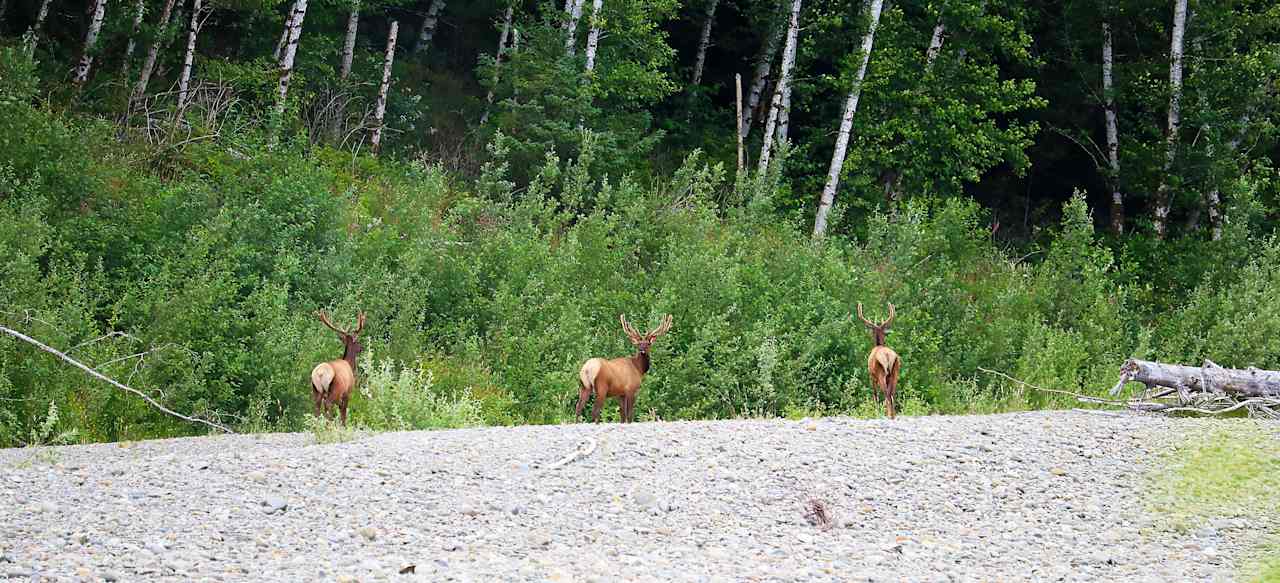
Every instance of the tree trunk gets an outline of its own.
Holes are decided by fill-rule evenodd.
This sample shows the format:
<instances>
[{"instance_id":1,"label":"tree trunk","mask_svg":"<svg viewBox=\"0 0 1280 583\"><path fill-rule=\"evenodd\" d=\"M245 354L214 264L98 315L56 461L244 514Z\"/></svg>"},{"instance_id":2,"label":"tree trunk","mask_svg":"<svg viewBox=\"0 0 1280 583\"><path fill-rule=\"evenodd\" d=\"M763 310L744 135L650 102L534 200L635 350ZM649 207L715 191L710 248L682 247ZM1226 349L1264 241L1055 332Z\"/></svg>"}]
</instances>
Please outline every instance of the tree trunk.
<instances>
[{"instance_id":1,"label":"tree trunk","mask_svg":"<svg viewBox=\"0 0 1280 583\"><path fill-rule=\"evenodd\" d=\"M874 41L874 34L877 27L884 0L870 0L870 24L862 42L862 58L853 86L846 103L827 179L816 214L813 234L815 238L824 236L827 228L827 217L834 202L834 198L839 185L852 125L853 117L856 112L862 83L867 69Z\"/></svg>"},{"instance_id":2,"label":"tree trunk","mask_svg":"<svg viewBox=\"0 0 1280 583\"><path fill-rule=\"evenodd\" d=\"M935 25L929 46L926 52L926 61L925 66L926 70L931 68L942 48L945 40L945 25L939 18L939 22Z\"/></svg>"},{"instance_id":3,"label":"tree trunk","mask_svg":"<svg viewBox=\"0 0 1280 583\"><path fill-rule=\"evenodd\" d=\"M1157 239L1163 240L1166 236L1171 204L1171 188L1167 178L1173 169L1179 140L1180 106L1182 83L1182 73L1183 43L1187 10L1187 0L1175 0L1175 10L1171 43L1170 64L1170 93L1167 126L1165 156L1156 196L1153 221L1155 226Z\"/></svg>"},{"instance_id":4,"label":"tree trunk","mask_svg":"<svg viewBox=\"0 0 1280 583\"><path fill-rule=\"evenodd\" d=\"M387 95L391 79L391 75L395 52L395 45L398 32L398 21L393 21L390 26L390 30L387 42L384 60L383 74L375 110L375 124L371 138L371 150L375 155L380 151L381 139L383 132Z\"/></svg>"},{"instance_id":5,"label":"tree trunk","mask_svg":"<svg viewBox=\"0 0 1280 583\"><path fill-rule=\"evenodd\" d=\"M446 4L444 0L432 0L423 21L417 40L413 49L413 53L417 54L427 50L431 43L438 21L439 12L444 8Z\"/></svg>"},{"instance_id":6,"label":"tree trunk","mask_svg":"<svg viewBox=\"0 0 1280 583\"><path fill-rule=\"evenodd\" d=\"M1123 195L1119 187L1120 165L1118 154L1118 130L1113 81L1113 47L1110 23L1104 20L1102 27L1103 31L1102 66L1104 108L1109 169L1108 183L1111 191L1111 231L1117 236L1123 235L1125 216Z\"/></svg>"},{"instance_id":7,"label":"tree trunk","mask_svg":"<svg viewBox=\"0 0 1280 583\"><path fill-rule=\"evenodd\" d=\"M1163 387L1184 392L1201 392L1227 394L1239 397L1280 397L1280 371L1272 371L1253 368L1243 369L1226 369L1207 360L1202 367L1188 366L1130 359L1121 366L1122 382L1132 381L1142 383L1150 387ZM1111 391L1116 394L1121 385Z\"/></svg>"},{"instance_id":8,"label":"tree trunk","mask_svg":"<svg viewBox=\"0 0 1280 583\"><path fill-rule=\"evenodd\" d=\"M183 67L179 79L179 88L177 100L177 108L179 112L185 109L189 96L189 85L196 45L197 36L200 28L201 0L193 0L192 13L186 49L184 55Z\"/></svg>"},{"instance_id":9,"label":"tree trunk","mask_svg":"<svg viewBox=\"0 0 1280 583\"><path fill-rule=\"evenodd\" d=\"M778 82L774 89L771 108L766 121L758 163L758 174L763 176L767 171L771 155L772 146L775 140L776 123L783 105L783 97L790 82L791 72L795 57L799 26L799 15L801 8L802 0L793 0L787 34L779 76Z\"/></svg>"},{"instance_id":10,"label":"tree trunk","mask_svg":"<svg viewBox=\"0 0 1280 583\"><path fill-rule=\"evenodd\" d=\"M132 112L137 103L141 102L145 96L149 80L154 70L160 50L166 45L167 33L176 0L166 0L161 13L155 35L149 48L140 72L139 78L131 94L127 111Z\"/></svg>"},{"instance_id":11,"label":"tree trunk","mask_svg":"<svg viewBox=\"0 0 1280 583\"><path fill-rule=\"evenodd\" d=\"M87 82L90 73L98 38L105 15L106 0L94 0L90 13L90 21L86 35L81 57L74 73L73 82L76 87L77 91Z\"/></svg>"},{"instance_id":12,"label":"tree trunk","mask_svg":"<svg viewBox=\"0 0 1280 583\"><path fill-rule=\"evenodd\" d=\"M273 59L278 62L282 55L288 40L293 21L297 14L297 4L298 0L294 0L294 3L291 5L275 49L273 53Z\"/></svg>"},{"instance_id":13,"label":"tree trunk","mask_svg":"<svg viewBox=\"0 0 1280 583\"><path fill-rule=\"evenodd\" d=\"M592 12L590 16L590 29L587 41L585 71L590 75L594 70L595 62L600 34L602 0L592 0Z\"/></svg>"},{"instance_id":14,"label":"tree trunk","mask_svg":"<svg viewBox=\"0 0 1280 583\"><path fill-rule=\"evenodd\" d=\"M294 14L290 19L288 29L288 39L281 56L279 64L280 69L276 102L274 112L277 124L281 121L286 108L289 83L291 78L298 45L307 9L308 0L296 0Z\"/></svg>"},{"instance_id":15,"label":"tree trunk","mask_svg":"<svg viewBox=\"0 0 1280 583\"><path fill-rule=\"evenodd\" d=\"M700 85L703 74L707 50L710 43L710 37L714 21L718 0L709 0L707 9L706 18L701 32L698 49L693 72L692 85Z\"/></svg>"},{"instance_id":16,"label":"tree trunk","mask_svg":"<svg viewBox=\"0 0 1280 583\"><path fill-rule=\"evenodd\" d=\"M571 56L576 53L576 33L579 21L581 17L583 5L585 0L566 0L564 11L569 14L569 19L565 22L566 38L566 53Z\"/></svg>"},{"instance_id":17,"label":"tree trunk","mask_svg":"<svg viewBox=\"0 0 1280 583\"><path fill-rule=\"evenodd\" d=\"M122 60L121 71L121 80L127 84L128 80L132 57L136 47L136 37L139 32L144 16L145 9L144 0L136 0L134 16L124 55Z\"/></svg>"},{"instance_id":18,"label":"tree trunk","mask_svg":"<svg viewBox=\"0 0 1280 583\"><path fill-rule=\"evenodd\" d=\"M771 69L772 63L779 43L782 39L786 29L783 25L783 21L779 20L777 24L772 30L758 58L752 82L747 97L746 109L741 116L742 121L740 133L745 140L749 135L755 112L758 106Z\"/></svg>"},{"instance_id":19,"label":"tree trunk","mask_svg":"<svg viewBox=\"0 0 1280 583\"><path fill-rule=\"evenodd\" d=\"M352 68L354 50L356 42L360 15L360 7L359 0L354 0L348 17L346 33L344 41L342 59L340 69L340 79L347 80Z\"/></svg>"},{"instance_id":20,"label":"tree trunk","mask_svg":"<svg viewBox=\"0 0 1280 583\"><path fill-rule=\"evenodd\" d=\"M743 98L741 74L735 74L736 101L737 115L737 125L735 131L737 142L737 176L741 178L744 168L744 145L742 128L743 118Z\"/></svg>"},{"instance_id":21,"label":"tree trunk","mask_svg":"<svg viewBox=\"0 0 1280 583\"><path fill-rule=\"evenodd\" d=\"M43 33L44 24L48 14L51 0L42 0L37 15L36 21L28 31L26 36L27 50L29 54L33 54L37 44L36 37Z\"/></svg>"},{"instance_id":22,"label":"tree trunk","mask_svg":"<svg viewBox=\"0 0 1280 583\"><path fill-rule=\"evenodd\" d=\"M789 114L791 103L792 84L788 83L784 89L782 100L782 107L779 113L778 126L776 134L776 142L780 144L787 140L789 125Z\"/></svg>"},{"instance_id":23,"label":"tree trunk","mask_svg":"<svg viewBox=\"0 0 1280 583\"><path fill-rule=\"evenodd\" d=\"M491 86L488 91L486 97L486 108L480 121L481 126L486 123L489 115L489 109L492 105L495 95L496 88L500 78L499 73L503 57L506 52L506 46L509 38L512 32L512 27L514 11L514 0L507 7L504 13L504 20L497 51L494 60L494 72Z\"/></svg>"}]
</instances>

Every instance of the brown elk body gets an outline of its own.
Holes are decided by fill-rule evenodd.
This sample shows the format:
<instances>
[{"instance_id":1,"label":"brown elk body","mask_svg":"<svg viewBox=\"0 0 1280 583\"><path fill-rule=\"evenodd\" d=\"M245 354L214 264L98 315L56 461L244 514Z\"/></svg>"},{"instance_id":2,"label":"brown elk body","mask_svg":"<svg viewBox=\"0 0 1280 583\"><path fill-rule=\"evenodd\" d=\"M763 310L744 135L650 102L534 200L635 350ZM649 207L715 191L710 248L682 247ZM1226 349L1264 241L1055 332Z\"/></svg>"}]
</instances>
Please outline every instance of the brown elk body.
<instances>
[{"instance_id":1,"label":"brown elk body","mask_svg":"<svg viewBox=\"0 0 1280 583\"><path fill-rule=\"evenodd\" d=\"M874 345L868 356L868 368L873 386L885 402L886 414L891 419L896 416L895 397L901 364L901 359L895 351L885 345L885 336L895 316L895 309L892 303L888 305L889 317L878 325L864 317L861 303L857 303L857 315L871 332Z\"/></svg>"},{"instance_id":2,"label":"brown elk body","mask_svg":"<svg viewBox=\"0 0 1280 583\"><path fill-rule=\"evenodd\" d=\"M654 340L669 330L672 320L670 315L665 316L659 326L646 334L640 334L626 320L624 315L619 316L624 331L639 351L634 356L611 359L591 358L581 367L579 375L580 392L574 418L580 416L587 401L594 393L595 399L592 411L592 422L598 422L604 402L607 398L618 398L620 402L620 420L624 423L633 422L635 401L643 378L650 368L649 348Z\"/></svg>"},{"instance_id":3,"label":"brown elk body","mask_svg":"<svg viewBox=\"0 0 1280 583\"><path fill-rule=\"evenodd\" d=\"M344 345L343 358L318 364L311 373L312 397L317 416L330 417L334 404L339 408L341 424L346 427L349 398L355 385L356 360L363 347L359 341L359 336L365 324L365 314L360 312L357 319L357 326L354 331L340 329L333 324L325 312L321 311L316 313L322 323L336 333Z\"/></svg>"}]
</instances>

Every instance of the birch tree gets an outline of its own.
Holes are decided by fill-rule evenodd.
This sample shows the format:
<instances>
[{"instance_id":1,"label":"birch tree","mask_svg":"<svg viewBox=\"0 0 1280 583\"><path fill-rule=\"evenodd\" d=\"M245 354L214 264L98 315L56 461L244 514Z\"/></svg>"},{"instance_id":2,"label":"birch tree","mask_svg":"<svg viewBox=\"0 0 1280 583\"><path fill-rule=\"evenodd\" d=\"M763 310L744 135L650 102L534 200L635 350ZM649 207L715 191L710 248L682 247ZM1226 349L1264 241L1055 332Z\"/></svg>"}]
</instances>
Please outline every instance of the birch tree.
<instances>
[{"instance_id":1,"label":"birch tree","mask_svg":"<svg viewBox=\"0 0 1280 583\"><path fill-rule=\"evenodd\" d=\"M946 27L944 20L940 16L933 29L929 44L926 49L923 72L926 76L932 71L935 62L945 43ZM903 171L901 166L882 172L880 178L885 199L892 205L900 198L900 189ZM918 109L913 106L912 111L913 117L918 114ZM911 140L907 140L908 148L911 144Z\"/></svg>"},{"instance_id":2,"label":"birch tree","mask_svg":"<svg viewBox=\"0 0 1280 583\"><path fill-rule=\"evenodd\" d=\"M757 59L752 81L747 94L746 110L742 113L741 134L744 140L749 136L751 126L768 78L777 49L787 29L784 25L785 20L777 18L767 38Z\"/></svg>"},{"instance_id":3,"label":"birch tree","mask_svg":"<svg viewBox=\"0 0 1280 583\"><path fill-rule=\"evenodd\" d=\"M1112 33L1109 21L1103 20L1102 25L1103 38L1102 57L1102 75L1108 163L1108 184L1110 188L1111 230L1117 236L1122 235L1124 228L1125 216L1123 195L1119 185L1120 173L1118 130L1113 79L1113 50Z\"/></svg>"},{"instance_id":4,"label":"birch tree","mask_svg":"<svg viewBox=\"0 0 1280 583\"><path fill-rule=\"evenodd\" d=\"M506 45L513 30L512 26L514 13L514 1L511 1L505 10L497 51L494 58L493 73L490 86L486 95L486 108L480 120L482 126L487 122L499 80L500 66L507 49Z\"/></svg>"},{"instance_id":5,"label":"birch tree","mask_svg":"<svg viewBox=\"0 0 1280 583\"><path fill-rule=\"evenodd\" d=\"M134 8L134 16L124 55L122 59L121 72L121 79L127 82L131 65L132 56L136 47L136 37L138 34L143 20L145 11L144 0L136 0Z\"/></svg>"},{"instance_id":6,"label":"birch tree","mask_svg":"<svg viewBox=\"0 0 1280 583\"><path fill-rule=\"evenodd\" d=\"M25 35L25 39L26 49L29 55L34 53L37 43L37 37L43 33L44 26L49 10L51 0L42 0L39 7L35 23L30 27Z\"/></svg>"},{"instance_id":7,"label":"birch tree","mask_svg":"<svg viewBox=\"0 0 1280 583\"><path fill-rule=\"evenodd\" d=\"M289 84L292 75L296 53L306 13L308 0L297 0L294 6L294 14L290 19L288 29L288 39L282 52L279 64L279 77L276 103L274 109L275 123L280 123L286 108Z\"/></svg>"},{"instance_id":8,"label":"birch tree","mask_svg":"<svg viewBox=\"0 0 1280 583\"><path fill-rule=\"evenodd\" d=\"M779 79L774 89L771 108L767 118L764 130L758 164L758 172L762 177L767 170L770 159L772 146L775 139L776 124L783 105L783 97L790 82L792 68L795 58L799 27L799 15L801 8L802 0L794 0L792 4L786 40L779 75Z\"/></svg>"},{"instance_id":9,"label":"birch tree","mask_svg":"<svg viewBox=\"0 0 1280 583\"><path fill-rule=\"evenodd\" d=\"M1175 9L1170 49L1170 92L1168 112L1164 161L1160 175L1153 216L1157 240L1166 238L1171 204L1171 187L1168 177L1172 171L1178 148L1183 65L1183 45L1187 12L1187 0L1175 0Z\"/></svg>"},{"instance_id":10,"label":"birch tree","mask_svg":"<svg viewBox=\"0 0 1280 583\"><path fill-rule=\"evenodd\" d=\"M372 153L377 154L380 150L381 142L384 126L384 122L388 89L390 85L392 68L395 52L395 47L398 31L398 21L393 21L390 26L384 59L383 74L375 109L375 123L370 141Z\"/></svg>"},{"instance_id":11,"label":"birch tree","mask_svg":"<svg viewBox=\"0 0 1280 583\"><path fill-rule=\"evenodd\" d=\"M592 0L592 12L590 16L590 28L587 41L585 70L589 76L593 73L600 34L602 0Z\"/></svg>"},{"instance_id":12,"label":"birch tree","mask_svg":"<svg viewBox=\"0 0 1280 583\"><path fill-rule=\"evenodd\" d=\"M445 6L445 0L433 0L429 5L418 35L417 40L413 48L413 53L418 54L427 49L430 45L438 23L438 16L440 12Z\"/></svg>"},{"instance_id":13,"label":"birch tree","mask_svg":"<svg viewBox=\"0 0 1280 583\"><path fill-rule=\"evenodd\" d=\"M854 80L853 88L847 98L826 182L816 214L813 234L815 238L824 236L827 228L827 220L840 180L852 126L853 117L856 112L862 84L873 48L875 30L878 25L884 0L871 0L869 7L869 24L861 45L862 58Z\"/></svg>"},{"instance_id":14,"label":"birch tree","mask_svg":"<svg viewBox=\"0 0 1280 583\"><path fill-rule=\"evenodd\" d=\"M288 41L293 21L296 17L298 12L298 0L294 0L290 7L283 27L275 49L273 53L273 59L278 62L280 60Z\"/></svg>"},{"instance_id":15,"label":"birch tree","mask_svg":"<svg viewBox=\"0 0 1280 583\"><path fill-rule=\"evenodd\" d=\"M90 19L80 59L74 71L73 82L78 90L86 83L91 70L99 34L105 17L106 0L93 0L90 10Z\"/></svg>"},{"instance_id":16,"label":"birch tree","mask_svg":"<svg viewBox=\"0 0 1280 583\"><path fill-rule=\"evenodd\" d=\"M161 13L155 35L152 40L142 66L138 79L130 96L128 109L131 113L138 102L139 104L145 96L149 81L155 67L159 52L167 45L169 37L169 26L176 0L166 0Z\"/></svg>"},{"instance_id":17,"label":"birch tree","mask_svg":"<svg viewBox=\"0 0 1280 583\"><path fill-rule=\"evenodd\" d=\"M565 22L566 42L565 46L567 54L573 56L576 52L576 33L579 21L581 17L583 5L585 0L566 0L564 11L569 15L569 19Z\"/></svg>"},{"instance_id":18,"label":"birch tree","mask_svg":"<svg viewBox=\"0 0 1280 583\"><path fill-rule=\"evenodd\" d=\"M189 86L195 51L197 38L201 24L202 5L201 0L192 0L192 9L190 25L188 32L187 43L184 55L183 64L178 84L177 108L179 112L185 109L189 98Z\"/></svg>"},{"instance_id":19,"label":"birch tree","mask_svg":"<svg viewBox=\"0 0 1280 583\"><path fill-rule=\"evenodd\" d=\"M699 42L692 78L692 84L696 86L701 84L707 51L710 43L710 38L715 16L718 0L709 0L707 5L706 16L701 32Z\"/></svg>"},{"instance_id":20,"label":"birch tree","mask_svg":"<svg viewBox=\"0 0 1280 583\"><path fill-rule=\"evenodd\" d=\"M351 72L360 16L360 4L359 0L352 0L351 6L348 17L346 32L344 40L342 58L340 66L340 79L346 80Z\"/></svg>"}]
</instances>

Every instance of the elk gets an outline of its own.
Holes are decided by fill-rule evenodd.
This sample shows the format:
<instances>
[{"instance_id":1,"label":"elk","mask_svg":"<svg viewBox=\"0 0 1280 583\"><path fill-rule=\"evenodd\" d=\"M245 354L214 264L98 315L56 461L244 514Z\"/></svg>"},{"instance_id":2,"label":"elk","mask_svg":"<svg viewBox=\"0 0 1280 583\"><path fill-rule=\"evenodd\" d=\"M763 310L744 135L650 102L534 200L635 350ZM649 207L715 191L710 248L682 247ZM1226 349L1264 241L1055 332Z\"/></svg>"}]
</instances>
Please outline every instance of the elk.
<instances>
[{"instance_id":1,"label":"elk","mask_svg":"<svg viewBox=\"0 0 1280 583\"><path fill-rule=\"evenodd\" d=\"M315 313L325 326L337 333L344 346L343 358L317 364L311 372L312 396L317 416L331 417L332 407L336 404L339 408L342 427L346 427L348 402L355 382L356 358L364 348L359 341L359 336L365 325L366 317L363 311L358 312L356 329L352 330L341 329L334 325L325 311L319 311Z\"/></svg>"},{"instance_id":2,"label":"elk","mask_svg":"<svg viewBox=\"0 0 1280 583\"><path fill-rule=\"evenodd\" d=\"M592 422L598 422L604 402L607 398L615 397L620 400L620 421L626 423L633 422L635 402L643 377L650 368L649 348L655 339L668 331L672 323L672 315L665 315L659 326L646 334L640 334L627 321L624 314L619 314L622 328L638 351L634 356L611 359L591 358L584 363L579 372L580 393L575 412L575 419L580 416L586 403L594 392L595 398L592 411Z\"/></svg>"},{"instance_id":3,"label":"elk","mask_svg":"<svg viewBox=\"0 0 1280 583\"><path fill-rule=\"evenodd\" d=\"M888 304L889 317L878 325L864 317L862 305L859 301L857 305L857 315L870 331L874 345L868 356L868 368L873 386L883 397L887 414L890 419L894 418L896 413L894 400L900 372L901 360L897 353L885 344L885 336L895 316L895 309L892 303Z\"/></svg>"}]
</instances>

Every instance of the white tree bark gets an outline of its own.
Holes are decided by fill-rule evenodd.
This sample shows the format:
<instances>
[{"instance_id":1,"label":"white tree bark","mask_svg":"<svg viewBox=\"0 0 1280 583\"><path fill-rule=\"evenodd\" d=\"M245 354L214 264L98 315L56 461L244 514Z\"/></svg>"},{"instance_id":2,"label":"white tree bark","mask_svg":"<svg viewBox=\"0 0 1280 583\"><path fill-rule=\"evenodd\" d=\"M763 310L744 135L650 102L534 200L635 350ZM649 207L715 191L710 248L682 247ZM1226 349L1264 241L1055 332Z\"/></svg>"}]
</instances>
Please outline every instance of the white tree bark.
<instances>
[{"instance_id":1,"label":"white tree bark","mask_svg":"<svg viewBox=\"0 0 1280 583\"><path fill-rule=\"evenodd\" d=\"M1109 170L1108 182L1111 190L1111 230L1117 236L1123 234L1125 218L1123 195L1119 187L1120 167L1118 152L1118 127L1116 109L1114 98L1113 71L1113 51L1112 34L1109 22L1104 20L1102 27L1103 31L1102 66L1104 107Z\"/></svg>"},{"instance_id":2,"label":"white tree bark","mask_svg":"<svg viewBox=\"0 0 1280 583\"><path fill-rule=\"evenodd\" d=\"M126 84L128 80L132 57L136 47L136 37L143 21L145 9L144 0L136 0L134 13L134 17L121 67L121 78Z\"/></svg>"},{"instance_id":3,"label":"white tree bark","mask_svg":"<svg viewBox=\"0 0 1280 583\"><path fill-rule=\"evenodd\" d=\"M74 73L73 82L78 89L88 80L94 58L98 37L101 29L105 14L106 0L93 0L90 12L90 22L85 38L82 54Z\"/></svg>"},{"instance_id":4,"label":"white tree bark","mask_svg":"<svg viewBox=\"0 0 1280 583\"><path fill-rule=\"evenodd\" d=\"M288 29L288 38L279 62L280 72L277 93L277 99L274 110L277 120L283 118L287 102L288 89L294 65L295 58L307 8L308 0L296 0L294 14L290 19Z\"/></svg>"},{"instance_id":5,"label":"white tree bark","mask_svg":"<svg viewBox=\"0 0 1280 583\"><path fill-rule=\"evenodd\" d=\"M288 40L293 21L297 13L297 4L298 0L294 0L294 3L291 5L275 49L273 53L273 60L279 62Z\"/></svg>"},{"instance_id":6,"label":"white tree bark","mask_svg":"<svg viewBox=\"0 0 1280 583\"><path fill-rule=\"evenodd\" d=\"M200 18L202 11L201 0L193 0L191 19L182 70L179 79L179 86L177 100L177 108L180 112L186 107L189 96L189 86L197 39L201 22Z\"/></svg>"},{"instance_id":7,"label":"white tree bark","mask_svg":"<svg viewBox=\"0 0 1280 583\"><path fill-rule=\"evenodd\" d=\"M419 53L429 48L437 25L439 12L445 7L445 0L433 0L429 6L413 50L415 54Z\"/></svg>"},{"instance_id":8,"label":"white tree bark","mask_svg":"<svg viewBox=\"0 0 1280 583\"><path fill-rule=\"evenodd\" d=\"M772 66L773 60L783 36L787 29L782 25L784 21L780 20L772 29L758 58L752 81L747 94L746 110L741 115L742 122L740 132L744 140L749 136L751 126Z\"/></svg>"},{"instance_id":9,"label":"white tree bark","mask_svg":"<svg viewBox=\"0 0 1280 583\"><path fill-rule=\"evenodd\" d=\"M789 125L789 115L791 103L792 83L788 83L784 89L782 100L782 106L779 113L778 120L778 127L776 133L776 141L779 145L787 140Z\"/></svg>"},{"instance_id":10,"label":"white tree bark","mask_svg":"<svg viewBox=\"0 0 1280 583\"><path fill-rule=\"evenodd\" d=\"M372 153L376 154L380 151L381 141L383 131L388 89L390 85L392 68L395 52L395 45L398 33L398 21L393 21L390 26L384 61L383 74L375 110L375 123L370 141Z\"/></svg>"},{"instance_id":11,"label":"white tree bark","mask_svg":"<svg viewBox=\"0 0 1280 583\"><path fill-rule=\"evenodd\" d=\"M507 49L507 42L511 35L514 12L514 1L507 6L504 14L504 18L497 51L494 60L494 68L492 84L487 92L486 99L486 107L479 124L484 125L487 121L495 95L496 88L500 78L499 74L502 61Z\"/></svg>"},{"instance_id":12,"label":"white tree bark","mask_svg":"<svg viewBox=\"0 0 1280 583\"><path fill-rule=\"evenodd\" d=\"M930 43L926 53L926 70L931 67L943 46L945 39L945 25L940 19L934 28Z\"/></svg>"},{"instance_id":13,"label":"white tree bark","mask_svg":"<svg viewBox=\"0 0 1280 583\"><path fill-rule=\"evenodd\" d=\"M571 56L576 53L576 33L580 19L582 14L582 10L585 0L566 0L564 11L569 14L569 19L565 22L566 38L566 52Z\"/></svg>"},{"instance_id":14,"label":"white tree bark","mask_svg":"<svg viewBox=\"0 0 1280 583\"><path fill-rule=\"evenodd\" d=\"M742 128L743 118L743 96L741 74L735 74L736 102L737 114L735 131L737 142L737 176L741 178L744 168L744 144Z\"/></svg>"},{"instance_id":15,"label":"white tree bark","mask_svg":"<svg viewBox=\"0 0 1280 583\"><path fill-rule=\"evenodd\" d=\"M344 41L342 58L340 68L340 79L346 80L351 72L360 16L360 5L359 0L353 0L351 8L348 17L346 33Z\"/></svg>"},{"instance_id":16,"label":"white tree bark","mask_svg":"<svg viewBox=\"0 0 1280 583\"><path fill-rule=\"evenodd\" d=\"M1187 0L1175 0L1175 9L1170 54L1170 96L1167 123L1165 157L1157 192L1153 218L1157 239L1164 239L1167 233L1168 220L1171 206L1171 189L1167 177L1172 171L1178 147L1180 119L1180 105L1182 88L1183 58L1183 44L1187 11Z\"/></svg>"},{"instance_id":17,"label":"white tree bark","mask_svg":"<svg viewBox=\"0 0 1280 583\"><path fill-rule=\"evenodd\" d=\"M825 235L828 217L840 180L852 126L853 117L856 111L862 85L873 47L875 30L877 28L884 0L871 0L869 7L870 11L870 22L862 43L862 58L853 86L846 103L831 162L827 179L815 217L814 237L821 237Z\"/></svg>"},{"instance_id":18,"label":"white tree bark","mask_svg":"<svg viewBox=\"0 0 1280 583\"><path fill-rule=\"evenodd\" d=\"M43 33L44 24L48 14L51 0L42 0L37 15L36 21L28 31L26 35L27 50L29 54L33 54L37 43L37 36Z\"/></svg>"},{"instance_id":19,"label":"white tree bark","mask_svg":"<svg viewBox=\"0 0 1280 583\"><path fill-rule=\"evenodd\" d=\"M143 63L138 81L135 85L130 97L128 109L131 113L136 105L145 97L150 78L154 70L160 50L167 44L168 29L176 0L166 0L159 19L156 32Z\"/></svg>"},{"instance_id":20,"label":"white tree bark","mask_svg":"<svg viewBox=\"0 0 1280 583\"><path fill-rule=\"evenodd\" d=\"M692 83L695 86L700 84L702 79L706 56L707 51L710 43L710 38L715 16L718 0L709 0L704 24L701 33L693 72Z\"/></svg>"},{"instance_id":21,"label":"white tree bark","mask_svg":"<svg viewBox=\"0 0 1280 583\"><path fill-rule=\"evenodd\" d=\"M783 97L790 82L791 72L795 57L799 26L799 15L801 8L802 0L793 0L787 34L779 76L773 95L771 108L767 118L764 130L758 164L758 174L763 176L767 170L775 137L776 125L780 112L783 106Z\"/></svg>"},{"instance_id":22,"label":"white tree bark","mask_svg":"<svg viewBox=\"0 0 1280 583\"><path fill-rule=\"evenodd\" d=\"M601 31L600 28L601 19L600 14L602 7L602 0L592 0L592 12L590 16L590 29L587 40L585 70L590 75L594 70L599 39Z\"/></svg>"}]
</instances>

